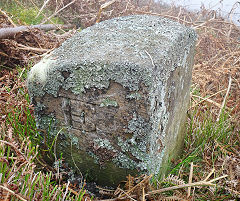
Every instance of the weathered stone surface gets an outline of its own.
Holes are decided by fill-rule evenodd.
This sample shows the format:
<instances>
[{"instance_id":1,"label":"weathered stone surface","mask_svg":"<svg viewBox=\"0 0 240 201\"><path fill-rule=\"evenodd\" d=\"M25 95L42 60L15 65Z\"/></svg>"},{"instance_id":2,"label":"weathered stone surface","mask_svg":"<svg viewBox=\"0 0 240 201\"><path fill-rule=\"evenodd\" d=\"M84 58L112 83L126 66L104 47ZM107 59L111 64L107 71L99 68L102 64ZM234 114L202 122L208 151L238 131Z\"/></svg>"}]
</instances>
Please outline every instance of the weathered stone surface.
<instances>
[{"instance_id":1,"label":"weathered stone surface","mask_svg":"<svg viewBox=\"0 0 240 201\"><path fill-rule=\"evenodd\" d=\"M99 23L78 33L32 68L28 78L28 86L30 95L35 106L35 112L38 125L41 129L45 129L53 138L58 134L57 153L63 152L63 158L73 166L77 165L84 175L87 175L101 185L116 185L119 181L124 180L127 174L133 174L139 171L157 174L164 174L168 160L177 156L182 146L184 135L183 130L188 103L196 35L194 31L170 20L154 16L141 15L117 18Z\"/></svg>"}]
</instances>

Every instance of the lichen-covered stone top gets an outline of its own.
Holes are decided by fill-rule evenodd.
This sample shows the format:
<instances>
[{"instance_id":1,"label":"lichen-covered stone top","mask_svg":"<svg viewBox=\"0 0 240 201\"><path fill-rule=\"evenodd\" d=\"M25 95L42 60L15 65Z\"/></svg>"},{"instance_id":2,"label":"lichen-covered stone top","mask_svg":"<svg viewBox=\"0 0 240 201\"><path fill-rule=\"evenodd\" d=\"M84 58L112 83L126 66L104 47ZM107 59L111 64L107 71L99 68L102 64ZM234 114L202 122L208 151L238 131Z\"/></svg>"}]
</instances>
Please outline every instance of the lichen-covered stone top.
<instances>
[{"instance_id":1,"label":"lichen-covered stone top","mask_svg":"<svg viewBox=\"0 0 240 201\"><path fill-rule=\"evenodd\" d=\"M133 91L138 89L139 77L146 86L151 86L151 76L156 73L155 69L164 77L164 65L160 66L158 64L172 65L172 63L181 63L178 58L168 58L172 55L171 51L185 51L181 48L187 46L195 40L196 36L194 31L177 23L161 17L145 15L134 15L105 21L83 30L62 44L62 46L51 53L51 55L45 58L38 64L33 67L29 76L28 82L33 82L37 83L34 88L30 87L29 92L37 96L41 96L47 93L56 96L61 85L66 90L70 89L76 94L81 94L87 88L95 87L98 88L107 88L109 84L108 74L112 75L111 79L119 83ZM66 78L62 72L66 73L71 76ZM98 78L90 79L97 75ZM131 80L129 80L129 74L131 74ZM81 80L77 79L81 76ZM94 65L89 64L94 63Z\"/></svg>"}]
</instances>

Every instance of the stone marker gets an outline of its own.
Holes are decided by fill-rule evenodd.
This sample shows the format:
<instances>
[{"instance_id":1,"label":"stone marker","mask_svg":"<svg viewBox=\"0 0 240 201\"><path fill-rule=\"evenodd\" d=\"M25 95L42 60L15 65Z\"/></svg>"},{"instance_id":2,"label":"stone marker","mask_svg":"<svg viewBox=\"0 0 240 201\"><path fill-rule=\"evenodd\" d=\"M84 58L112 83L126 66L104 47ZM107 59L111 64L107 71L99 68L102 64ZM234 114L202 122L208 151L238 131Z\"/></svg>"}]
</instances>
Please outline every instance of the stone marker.
<instances>
[{"instance_id":1,"label":"stone marker","mask_svg":"<svg viewBox=\"0 0 240 201\"><path fill-rule=\"evenodd\" d=\"M73 167L77 166L84 176L86 175L100 185L113 186L126 179L126 175L144 172L155 174L164 174L169 160L178 155L182 147L184 136L184 126L186 113L188 106L196 35L193 30L170 20L154 16L138 15L134 16L121 17L99 23L80 32L63 44L31 69L28 79L28 87L32 102L35 107L35 114L38 127L45 131L53 139L57 139L57 154L62 152L65 160Z\"/></svg>"}]
</instances>

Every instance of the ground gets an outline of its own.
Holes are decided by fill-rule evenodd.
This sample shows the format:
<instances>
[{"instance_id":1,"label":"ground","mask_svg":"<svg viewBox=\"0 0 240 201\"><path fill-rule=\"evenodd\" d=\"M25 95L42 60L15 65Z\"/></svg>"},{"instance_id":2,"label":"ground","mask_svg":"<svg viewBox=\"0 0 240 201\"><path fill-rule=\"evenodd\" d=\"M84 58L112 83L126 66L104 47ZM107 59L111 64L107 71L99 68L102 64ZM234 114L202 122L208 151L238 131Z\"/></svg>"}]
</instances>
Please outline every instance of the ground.
<instances>
[{"instance_id":1,"label":"ground","mask_svg":"<svg viewBox=\"0 0 240 201\"><path fill-rule=\"evenodd\" d=\"M103 9L99 16L99 10L104 1L94 1L88 6L89 1L74 2L54 16L64 20L57 20L58 23L72 23L79 27L84 28L93 24L98 20L103 20L123 15L136 14L149 14L167 17L195 29L198 34L198 39L192 80L191 99L188 115L185 145L182 157L172 162L171 173L166 179L159 181L155 178L144 175L138 178L128 177L124 185L117 189L112 190L98 189L98 196L107 196L114 200L124 199L151 200L155 198L159 200L237 200L240 196L240 130L239 126L240 114L239 92L240 88L240 54L239 27L217 15L214 11L203 10L198 13L190 13L182 8L161 6L150 1L128 1L114 2ZM39 30L29 30L18 34L9 39L0 39L0 59L1 63L0 82L0 109L1 131L0 170L2 174L0 186L2 199L9 199L12 195L21 200L34 200L48 200L68 199L75 197L78 201L84 197L90 199L88 194L83 195L84 189L80 191L83 184L78 178L72 179L68 184L63 172L59 172L60 168L50 167L43 161L41 155L49 156L54 150L54 142L46 142L38 133L33 116L33 110L30 104L25 82L27 73L31 65L36 62L46 53L59 46L66 38L71 36L76 30L61 32L46 32ZM24 25L26 18L17 18L10 4L12 2L24 7L31 6L39 11L43 4L43 1L17 1L13 0L2 6L0 18L0 27L10 27ZM55 12L64 6L51 2L47 7L43 7L43 22ZM46 150L39 149L36 158L36 143L45 142ZM64 161L56 158L55 167L59 167ZM50 181L61 184L61 188L52 183ZM191 190L183 190L192 185ZM207 187L195 188L194 185ZM27 186L28 181L34 185ZM34 193L34 189L42 189ZM64 5L69 4L63 0ZM218 186L212 186L214 182Z\"/></svg>"}]
</instances>

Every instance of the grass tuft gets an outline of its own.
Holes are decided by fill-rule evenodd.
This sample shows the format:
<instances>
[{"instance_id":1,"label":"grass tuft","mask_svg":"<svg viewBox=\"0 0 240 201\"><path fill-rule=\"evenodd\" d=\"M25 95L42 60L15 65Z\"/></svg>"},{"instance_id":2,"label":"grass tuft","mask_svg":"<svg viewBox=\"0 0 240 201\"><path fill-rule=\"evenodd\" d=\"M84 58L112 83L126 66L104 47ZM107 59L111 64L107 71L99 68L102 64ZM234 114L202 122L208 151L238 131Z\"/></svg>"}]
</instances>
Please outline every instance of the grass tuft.
<instances>
[{"instance_id":1,"label":"grass tuft","mask_svg":"<svg viewBox=\"0 0 240 201\"><path fill-rule=\"evenodd\" d=\"M39 8L35 5L37 4L30 4L32 3L26 1L10 0L11 1L4 2L0 2L0 7L2 7L11 17L11 18L15 24L26 25L36 25L41 23L45 18L45 13L40 13L39 15ZM63 22L60 18L56 17L52 17L54 18L51 18L51 22L48 20L44 23L63 24Z\"/></svg>"},{"instance_id":2,"label":"grass tuft","mask_svg":"<svg viewBox=\"0 0 240 201\"><path fill-rule=\"evenodd\" d=\"M40 154L38 145L42 139L37 130L33 114L33 109L30 103L29 96L26 89L25 79L27 75L27 71L24 67L23 69L16 69L12 71L4 70L5 78L3 80L1 88L2 100L6 101L6 104L0 104L0 116L2 120L0 131L0 192L2 197L6 200L10 199L27 200L41 200L45 201L56 200L82 200L85 196L85 191L83 188L78 192L72 193L72 190L69 185L57 184L54 173L50 171L45 173L36 168L38 167L42 157Z\"/></svg>"}]
</instances>

